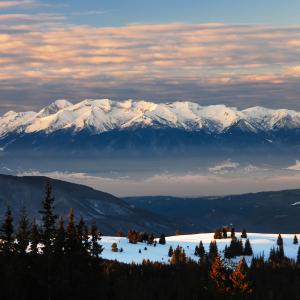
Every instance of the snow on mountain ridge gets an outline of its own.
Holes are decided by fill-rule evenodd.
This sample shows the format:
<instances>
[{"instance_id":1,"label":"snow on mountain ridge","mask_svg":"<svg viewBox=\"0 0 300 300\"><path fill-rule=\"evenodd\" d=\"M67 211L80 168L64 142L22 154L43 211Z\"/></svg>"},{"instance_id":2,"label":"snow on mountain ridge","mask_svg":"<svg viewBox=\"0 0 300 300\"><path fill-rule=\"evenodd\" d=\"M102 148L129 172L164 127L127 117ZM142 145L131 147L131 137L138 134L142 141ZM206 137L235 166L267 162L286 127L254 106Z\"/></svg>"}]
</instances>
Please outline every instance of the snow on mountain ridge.
<instances>
[{"instance_id":1,"label":"snow on mountain ridge","mask_svg":"<svg viewBox=\"0 0 300 300\"><path fill-rule=\"evenodd\" d=\"M0 118L0 136L13 132L23 132L27 133L42 132L50 133L62 129L70 129L76 132L87 129L95 133L99 133L111 130L129 128L138 126L143 127L161 127L180 128L186 130L205 130L209 132L215 132L219 133L225 131L232 126L240 124L246 129L254 132L258 129L266 131L284 128L292 129L295 128L300 128L300 113L292 110L282 109L275 110L262 107L254 107L242 110L232 107L228 107L224 105L218 105L202 106L196 103L187 101L179 101L168 103L155 103L142 100L140 101L127 100L119 102L106 99L87 99L73 105L66 100L58 100L38 112L8 112Z\"/></svg>"}]
</instances>

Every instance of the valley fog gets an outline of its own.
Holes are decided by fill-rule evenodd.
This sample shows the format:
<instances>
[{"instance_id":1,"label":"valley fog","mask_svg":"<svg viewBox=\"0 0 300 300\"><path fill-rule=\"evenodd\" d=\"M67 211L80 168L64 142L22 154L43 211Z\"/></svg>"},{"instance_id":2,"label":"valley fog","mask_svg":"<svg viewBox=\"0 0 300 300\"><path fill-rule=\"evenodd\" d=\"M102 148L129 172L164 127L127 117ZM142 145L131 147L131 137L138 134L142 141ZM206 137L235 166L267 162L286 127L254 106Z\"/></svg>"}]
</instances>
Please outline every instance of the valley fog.
<instances>
[{"instance_id":1,"label":"valley fog","mask_svg":"<svg viewBox=\"0 0 300 300\"><path fill-rule=\"evenodd\" d=\"M128 158L124 157L104 158L98 156L82 157L76 157L60 155L56 157L25 157L1 153L0 160L1 173L13 175L42 175L77 183L86 184L95 188L107 191L121 197L135 195L171 195L190 196L234 194L260 191L265 190L276 190L288 188L297 188L300 177L300 165L294 155L264 155L253 156L249 155L220 156L216 157L207 155L183 157L148 157Z\"/></svg>"}]
</instances>

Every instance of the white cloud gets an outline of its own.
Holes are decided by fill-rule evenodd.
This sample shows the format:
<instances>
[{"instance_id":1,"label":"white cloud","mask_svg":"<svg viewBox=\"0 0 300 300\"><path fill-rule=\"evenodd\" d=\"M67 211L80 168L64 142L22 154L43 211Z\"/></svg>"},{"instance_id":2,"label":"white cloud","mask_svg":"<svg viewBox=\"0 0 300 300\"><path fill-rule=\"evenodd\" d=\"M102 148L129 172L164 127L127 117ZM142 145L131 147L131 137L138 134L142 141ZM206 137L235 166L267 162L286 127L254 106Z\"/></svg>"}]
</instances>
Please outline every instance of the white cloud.
<instances>
[{"instance_id":1,"label":"white cloud","mask_svg":"<svg viewBox=\"0 0 300 300\"><path fill-rule=\"evenodd\" d=\"M300 171L300 161L298 160L295 161L297 162L293 165L288 167L287 169L289 170L296 171Z\"/></svg>"},{"instance_id":2,"label":"white cloud","mask_svg":"<svg viewBox=\"0 0 300 300\"><path fill-rule=\"evenodd\" d=\"M209 168L209 171L213 173L226 173L232 170L237 169L240 165L240 164L236 162L232 162L231 160L226 160L220 164Z\"/></svg>"}]
</instances>

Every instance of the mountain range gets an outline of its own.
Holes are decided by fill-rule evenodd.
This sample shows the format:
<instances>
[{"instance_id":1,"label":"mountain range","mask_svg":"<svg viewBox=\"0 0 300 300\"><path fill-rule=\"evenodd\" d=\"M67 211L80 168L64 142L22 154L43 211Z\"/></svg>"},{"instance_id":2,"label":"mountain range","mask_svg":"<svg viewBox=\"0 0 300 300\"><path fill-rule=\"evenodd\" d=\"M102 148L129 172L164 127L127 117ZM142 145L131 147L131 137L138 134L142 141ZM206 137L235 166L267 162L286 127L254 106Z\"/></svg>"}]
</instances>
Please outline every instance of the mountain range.
<instances>
[{"instance_id":1,"label":"mountain range","mask_svg":"<svg viewBox=\"0 0 300 300\"><path fill-rule=\"evenodd\" d=\"M70 154L87 153L100 153L110 155L115 153L146 154L174 153L223 151L228 152L244 150L255 152L260 151L276 151L299 152L300 147L300 112L286 109L269 109L262 107L254 107L242 110L224 105L218 105L202 106L196 103L185 101L180 101L168 103L158 103L128 100L124 101L114 101L107 99L86 100L73 104L65 100L58 100L37 112L19 112L9 111L0 118L0 148L2 152L31 151L38 153L52 153L65 150Z\"/></svg>"}]
</instances>

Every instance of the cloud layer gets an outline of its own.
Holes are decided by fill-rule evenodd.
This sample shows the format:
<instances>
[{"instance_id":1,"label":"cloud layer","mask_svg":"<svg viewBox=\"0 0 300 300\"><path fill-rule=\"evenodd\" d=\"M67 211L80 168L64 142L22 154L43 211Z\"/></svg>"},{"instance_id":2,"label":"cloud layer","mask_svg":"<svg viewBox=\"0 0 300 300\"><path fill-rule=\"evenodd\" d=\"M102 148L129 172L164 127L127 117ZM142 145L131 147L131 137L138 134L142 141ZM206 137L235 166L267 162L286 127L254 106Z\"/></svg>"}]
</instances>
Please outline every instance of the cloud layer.
<instances>
[{"instance_id":1,"label":"cloud layer","mask_svg":"<svg viewBox=\"0 0 300 300\"><path fill-rule=\"evenodd\" d=\"M179 23L163 24L132 24L121 27L99 27L71 25L66 16L47 13L23 14L0 14L0 109L15 108L20 110L23 105L31 107L41 106L55 98L65 97L75 100L86 97L137 98L147 98L151 100L164 100L186 98L206 104L211 103L223 103L243 107L247 107L259 104L271 107L291 107L300 109L299 96L300 60L300 27L279 28L263 26L237 26L221 24L183 24ZM30 1L12 1L16 4L34 3ZM2 1L3 7L10 4Z\"/></svg>"},{"instance_id":2,"label":"cloud layer","mask_svg":"<svg viewBox=\"0 0 300 300\"><path fill-rule=\"evenodd\" d=\"M47 176L53 178L90 186L96 189L105 191L121 197L143 195L162 195L185 196L222 195L237 194L270 190L294 189L299 187L300 172L284 172L262 173L251 170L246 177L236 173L235 176L220 176L216 174L199 174L195 173L177 174L159 174L137 180L129 177L121 178L114 178L91 175L83 173L49 172L40 172L36 171L26 172L20 172L18 176ZM243 175L247 174L244 171Z\"/></svg>"}]
</instances>

